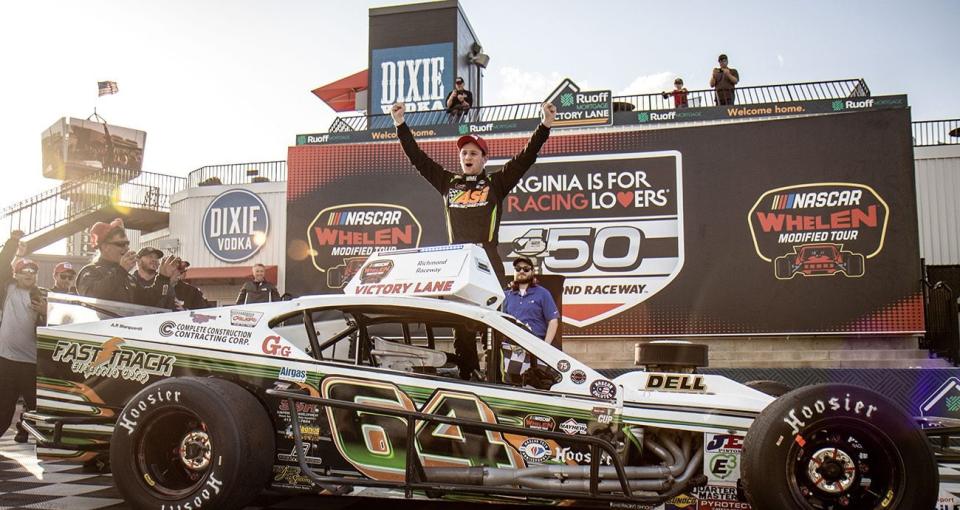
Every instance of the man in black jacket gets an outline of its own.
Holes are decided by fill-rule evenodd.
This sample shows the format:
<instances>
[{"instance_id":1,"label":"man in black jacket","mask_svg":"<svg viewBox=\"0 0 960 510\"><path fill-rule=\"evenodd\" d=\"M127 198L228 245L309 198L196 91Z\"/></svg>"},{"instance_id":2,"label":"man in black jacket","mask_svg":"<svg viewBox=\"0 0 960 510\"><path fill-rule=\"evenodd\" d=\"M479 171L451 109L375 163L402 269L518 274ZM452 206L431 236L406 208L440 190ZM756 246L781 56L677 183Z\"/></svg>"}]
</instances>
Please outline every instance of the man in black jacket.
<instances>
[{"instance_id":1,"label":"man in black jacket","mask_svg":"<svg viewBox=\"0 0 960 510\"><path fill-rule=\"evenodd\" d=\"M420 149L404 119L405 107L403 103L397 103L390 109L402 148L409 159L423 177L444 197L450 243L473 243L481 245L486 251L501 286L505 284L506 278L503 263L497 251L500 219L502 215L502 202L517 183L535 162L539 151L548 138L556 113L556 106L548 102L542 105L542 121L523 150L504 165L503 170L489 175L483 171L489 157L487 143L478 135L467 135L459 138L457 144L462 175L448 172Z\"/></svg>"},{"instance_id":2,"label":"man in black jacket","mask_svg":"<svg viewBox=\"0 0 960 510\"><path fill-rule=\"evenodd\" d=\"M252 269L253 279L244 283L238 295L236 303L238 305L242 304L257 303L280 301L280 295L276 287L271 283L265 280L266 273L266 269L264 265L259 263L254 265Z\"/></svg>"},{"instance_id":3,"label":"man in black jacket","mask_svg":"<svg viewBox=\"0 0 960 510\"><path fill-rule=\"evenodd\" d=\"M158 268L158 273L150 285L140 286L130 271L136 265L136 254L129 250L130 243L126 235L122 220L118 218L109 224L98 222L90 230L91 244L99 250L99 257L92 263L82 268L77 276L77 290L80 295L95 298L169 309L173 309L175 297L174 288L179 277L178 269L180 262L179 257L167 256L162 259Z\"/></svg>"},{"instance_id":4,"label":"man in black jacket","mask_svg":"<svg viewBox=\"0 0 960 510\"><path fill-rule=\"evenodd\" d=\"M18 260L12 268L10 263L16 255L19 241L24 233L15 230L0 252L0 436L6 431L16 411L18 397L23 397L26 409L36 409L36 364L37 360L36 343L36 327L46 324L46 302L45 291L36 286L38 266L35 262L25 258ZM26 433L18 427L18 432L15 437L16 442L24 443L28 440Z\"/></svg>"}]
</instances>

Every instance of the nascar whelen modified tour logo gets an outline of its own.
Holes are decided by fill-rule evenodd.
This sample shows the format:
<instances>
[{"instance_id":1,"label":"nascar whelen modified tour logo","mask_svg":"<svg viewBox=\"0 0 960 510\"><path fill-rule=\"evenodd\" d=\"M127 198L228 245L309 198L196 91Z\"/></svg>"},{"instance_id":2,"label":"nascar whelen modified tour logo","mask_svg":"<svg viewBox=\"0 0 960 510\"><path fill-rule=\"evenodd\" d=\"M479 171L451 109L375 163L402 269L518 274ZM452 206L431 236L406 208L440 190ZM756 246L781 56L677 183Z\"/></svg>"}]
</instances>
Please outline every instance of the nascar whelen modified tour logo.
<instances>
[{"instance_id":1,"label":"nascar whelen modified tour logo","mask_svg":"<svg viewBox=\"0 0 960 510\"><path fill-rule=\"evenodd\" d=\"M500 232L501 241L512 242L509 258L524 256L535 260L543 274L560 274L566 276L563 293L563 321L581 328L615 315L650 298L668 285L680 272L684 259L681 154L676 151L657 152L543 157L538 159L536 170L525 175L504 202L504 215Z\"/></svg>"},{"instance_id":2,"label":"nascar whelen modified tour logo","mask_svg":"<svg viewBox=\"0 0 960 510\"><path fill-rule=\"evenodd\" d=\"M867 185L852 183L810 183L774 189L763 194L750 210L748 220L757 253L763 260L773 263L773 272L776 279L786 280L798 277L830 276L861 277L867 272L867 260L877 255L883 246L890 209L880 195Z\"/></svg>"},{"instance_id":3,"label":"nascar whelen modified tour logo","mask_svg":"<svg viewBox=\"0 0 960 510\"><path fill-rule=\"evenodd\" d=\"M362 266L367 257L375 252L419 247L422 229L418 219L405 207L389 204L359 203L340 205L323 209L308 226L307 237L313 264L316 269L326 274L328 288L342 288Z\"/></svg>"}]
</instances>

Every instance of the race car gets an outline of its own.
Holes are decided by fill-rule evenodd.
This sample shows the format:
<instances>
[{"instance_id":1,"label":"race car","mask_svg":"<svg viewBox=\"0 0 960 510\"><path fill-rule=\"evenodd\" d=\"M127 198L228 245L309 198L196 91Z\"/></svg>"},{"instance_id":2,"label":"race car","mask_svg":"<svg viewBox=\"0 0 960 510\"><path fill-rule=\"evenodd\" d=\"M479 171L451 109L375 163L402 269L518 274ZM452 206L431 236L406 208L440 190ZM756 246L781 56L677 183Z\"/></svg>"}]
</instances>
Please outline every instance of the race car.
<instances>
[{"instance_id":1,"label":"race car","mask_svg":"<svg viewBox=\"0 0 960 510\"><path fill-rule=\"evenodd\" d=\"M56 325L38 330L38 410L25 414L24 426L38 440L38 454L87 461L108 458L116 486L132 507L162 509L241 508L264 489L379 497L434 498L441 500L650 508L691 493L710 493L742 508L747 500L755 509L933 509L938 495L938 470L930 444L914 419L883 395L862 387L834 384L803 387L776 398L723 377L682 370L633 371L612 379L539 339L515 319L496 310L503 297L483 250L473 245L415 249L376 254L368 260L379 280L364 284L362 268L341 294L304 297L288 301L162 314L85 298L52 295L49 316ZM504 346L524 349L532 364L519 378L504 377Z\"/></svg>"},{"instance_id":2,"label":"race car","mask_svg":"<svg viewBox=\"0 0 960 510\"><path fill-rule=\"evenodd\" d=\"M790 279L799 274L806 276L830 276L841 273L849 277L863 277L865 257L861 254L842 250L842 245L827 243L818 243L796 246L793 253L774 259L775 275L778 279Z\"/></svg>"}]
</instances>

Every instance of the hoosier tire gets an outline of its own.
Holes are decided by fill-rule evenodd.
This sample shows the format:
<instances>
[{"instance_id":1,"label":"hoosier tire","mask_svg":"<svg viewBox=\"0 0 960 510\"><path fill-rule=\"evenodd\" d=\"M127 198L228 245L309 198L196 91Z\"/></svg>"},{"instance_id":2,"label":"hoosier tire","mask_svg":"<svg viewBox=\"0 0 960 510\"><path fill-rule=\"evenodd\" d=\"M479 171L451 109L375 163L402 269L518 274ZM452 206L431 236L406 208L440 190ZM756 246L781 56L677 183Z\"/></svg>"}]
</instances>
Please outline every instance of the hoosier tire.
<instances>
[{"instance_id":1,"label":"hoosier tire","mask_svg":"<svg viewBox=\"0 0 960 510\"><path fill-rule=\"evenodd\" d=\"M236 385L220 379L187 377L162 380L145 388L130 400L120 414L112 436L110 456L114 482L128 503L135 508L182 510L219 509L239 509L248 504L267 484L272 468L274 449L273 428L267 413L253 395Z\"/></svg>"},{"instance_id":2,"label":"hoosier tire","mask_svg":"<svg viewBox=\"0 0 960 510\"><path fill-rule=\"evenodd\" d=\"M858 386L835 384L824 384L799 388L781 397L767 407L749 429L744 443L741 473L747 498L755 510L907 510L935 508L938 494L938 468L926 437L909 416L896 404L878 393Z\"/></svg>"}]
</instances>

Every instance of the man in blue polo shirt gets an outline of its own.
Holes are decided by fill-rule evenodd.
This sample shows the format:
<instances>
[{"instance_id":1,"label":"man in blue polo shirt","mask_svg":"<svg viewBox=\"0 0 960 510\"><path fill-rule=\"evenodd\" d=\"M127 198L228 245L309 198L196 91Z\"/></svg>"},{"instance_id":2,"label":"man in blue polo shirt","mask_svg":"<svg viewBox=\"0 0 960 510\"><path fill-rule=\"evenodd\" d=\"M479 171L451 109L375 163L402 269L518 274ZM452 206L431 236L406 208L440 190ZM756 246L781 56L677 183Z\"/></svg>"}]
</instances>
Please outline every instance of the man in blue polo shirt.
<instances>
[{"instance_id":1,"label":"man in blue polo shirt","mask_svg":"<svg viewBox=\"0 0 960 510\"><path fill-rule=\"evenodd\" d=\"M549 291L538 285L533 273L533 265L529 258L521 257L513 262L515 275L511 288L507 291L503 308L504 312L516 318L529 327L535 335L551 344L559 326L559 313L556 305Z\"/></svg>"},{"instance_id":2,"label":"man in blue polo shirt","mask_svg":"<svg viewBox=\"0 0 960 510\"><path fill-rule=\"evenodd\" d=\"M538 285L533 273L533 265L530 259L521 256L513 262L515 276L511 286L507 291L503 307L503 311L527 325L534 334L549 343L553 341L559 326L559 311L549 291L545 288ZM520 375L531 367L531 360L524 350L510 343L505 342L503 356L504 370L509 379Z\"/></svg>"}]
</instances>

